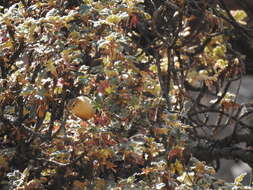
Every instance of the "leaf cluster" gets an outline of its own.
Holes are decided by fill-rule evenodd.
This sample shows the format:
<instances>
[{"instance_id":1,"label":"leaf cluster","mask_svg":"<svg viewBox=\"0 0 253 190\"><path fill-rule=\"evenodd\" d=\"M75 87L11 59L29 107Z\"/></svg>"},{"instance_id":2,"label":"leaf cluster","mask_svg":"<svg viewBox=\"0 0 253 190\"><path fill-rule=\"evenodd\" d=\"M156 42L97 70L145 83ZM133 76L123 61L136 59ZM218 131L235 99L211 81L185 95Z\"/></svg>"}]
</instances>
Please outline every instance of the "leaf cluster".
<instances>
[{"instance_id":1,"label":"leaf cluster","mask_svg":"<svg viewBox=\"0 0 253 190\"><path fill-rule=\"evenodd\" d=\"M251 134L251 127L243 120L251 114L251 104L241 104L237 102L238 90L232 91L232 84L239 80L244 72L244 57L230 45L230 39L238 30L248 38L248 30L244 22L246 15L242 10L232 16L222 2L218 3L202 0L197 1L189 0L146 1L132 0L92 1L24 0L22 1L6 1L1 4L0 26L0 169L1 187L18 190L53 189L70 189L74 190L89 189L176 189L250 189L242 185L243 175L237 178L234 183L227 183L214 177L215 169L211 166L212 162L221 158L239 159L252 165L252 152L249 148L253 142L248 138ZM72 99L81 95L89 96L97 112L88 122L70 114L69 105ZM226 128L232 128L231 134L218 139L216 135ZM235 145L246 141L246 148L239 148Z\"/></svg>"}]
</instances>

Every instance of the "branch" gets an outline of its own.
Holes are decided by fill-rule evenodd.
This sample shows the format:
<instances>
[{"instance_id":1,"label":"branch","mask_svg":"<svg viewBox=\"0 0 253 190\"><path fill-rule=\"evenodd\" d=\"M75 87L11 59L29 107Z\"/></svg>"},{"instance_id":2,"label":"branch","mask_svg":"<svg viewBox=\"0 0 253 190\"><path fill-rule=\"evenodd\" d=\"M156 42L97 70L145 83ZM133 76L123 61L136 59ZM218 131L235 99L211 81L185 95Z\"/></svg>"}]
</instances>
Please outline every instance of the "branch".
<instances>
[{"instance_id":1,"label":"branch","mask_svg":"<svg viewBox=\"0 0 253 190\"><path fill-rule=\"evenodd\" d=\"M73 160L68 163L62 163L52 160L48 160L44 158L37 158L36 160L48 162L46 163L53 165L60 167L64 167L62 168L70 166L74 164L81 159L82 159L85 154L84 152L82 153L77 157Z\"/></svg>"},{"instance_id":2,"label":"branch","mask_svg":"<svg viewBox=\"0 0 253 190\"><path fill-rule=\"evenodd\" d=\"M226 159L231 159L235 160L237 159L246 163L251 167L253 167L253 150L249 149L242 148L236 147L214 147L214 148L209 145L198 145L198 146L191 148L188 151L188 155L189 153L191 154L197 158L201 160L208 161L212 161L223 158Z\"/></svg>"},{"instance_id":3,"label":"branch","mask_svg":"<svg viewBox=\"0 0 253 190\"><path fill-rule=\"evenodd\" d=\"M246 143L246 146L253 146L253 141L252 134L245 134L237 135L239 134L233 135L233 134L221 140L217 141L216 142L221 145L226 146L228 146L232 144Z\"/></svg>"}]
</instances>

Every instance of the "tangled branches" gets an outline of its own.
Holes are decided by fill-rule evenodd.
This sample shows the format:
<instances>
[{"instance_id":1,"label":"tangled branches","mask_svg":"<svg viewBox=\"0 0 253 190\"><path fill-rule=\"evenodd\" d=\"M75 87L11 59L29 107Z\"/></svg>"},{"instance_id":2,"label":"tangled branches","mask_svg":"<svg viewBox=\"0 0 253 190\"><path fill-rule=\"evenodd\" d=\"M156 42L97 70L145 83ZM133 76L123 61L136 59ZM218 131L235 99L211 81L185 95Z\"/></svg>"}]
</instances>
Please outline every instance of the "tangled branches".
<instances>
[{"instance_id":1,"label":"tangled branches","mask_svg":"<svg viewBox=\"0 0 253 190\"><path fill-rule=\"evenodd\" d=\"M250 43L251 31L246 23L247 19L245 12L239 10L231 13L224 0L146 0L142 2L133 0L129 1L109 0L98 1L28 0L18 1L14 0L1 2L0 25L0 176L7 184L0 185L13 189L156 189L180 189L186 187L191 188L217 189L222 184L212 183L214 170L199 159L209 162L222 158L229 158L242 160L252 166L252 142L251 137L252 127L247 120L252 114L252 104L239 102L238 97L241 78L248 69L244 52L235 44L238 34ZM68 105L74 97L87 96L92 102L97 111L87 119L72 113ZM237 182L236 187L242 185ZM239 146L243 142L245 146Z\"/></svg>"},{"instance_id":2,"label":"tangled branches","mask_svg":"<svg viewBox=\"0 0 253 190\"><path fill-rule=\"evenodd\" d=\"M235 147L242 142L246 142L247 146L240 150L243 155L244 149L246 155L253 143L240 136L249 136L252 132L252 127L248 122L246 118L250 118L252 105L251 104L239 103L237 98L239 91L242 76L245 72L244 57L238 50L235 43L231 47L231 40L234 39L235 34L239 33L250 40L251 36L250 29L234 16L233 17L223 0L217 2L211 1L193 1L189 0L183 1L156 1L146 0L144 4L146 9L151 16L151 20L146 20L142 15L135 13L138 21L133 28L134 32L132 39L149 57L148 64L156 64L159 79L164 98L167 100L167 107L168 111L178 113L183 120L194 128L187 130L193 138L200 138L210 145L204 148L210 149L218 149L221 153L224 148L230 146ZM234 157L229 153L213 156L214 159L221 158L229 158ZM209 160L210 154L201 154L204 160ZM253 165L249 158L246 163ZM151 49L153 51L145 51ZM235 155L234 159L238 159Z\"/></svg>"}]
</instances>

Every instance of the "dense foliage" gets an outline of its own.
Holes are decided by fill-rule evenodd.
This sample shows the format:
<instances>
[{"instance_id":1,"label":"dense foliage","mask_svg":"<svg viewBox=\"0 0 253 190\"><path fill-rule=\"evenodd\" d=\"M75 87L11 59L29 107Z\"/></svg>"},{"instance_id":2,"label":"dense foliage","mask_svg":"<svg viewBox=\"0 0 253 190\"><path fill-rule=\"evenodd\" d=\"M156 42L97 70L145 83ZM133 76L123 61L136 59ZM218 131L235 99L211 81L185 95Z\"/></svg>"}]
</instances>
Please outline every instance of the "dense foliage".
<instances>
[{"instance_id":1,"label":"dense foliage","mask_svg":"<svg viewBox=\"0 0 253 190\"><path fill-rule=\"evenodd\" d=\"M99 1L91 0L9 0L0 2L0 133L0 188L20 190L53 189L81 190L86 189L176 189L252 189L241 184L244 175L237 177L234 183L227 183L214 177L219 158L229 158L243 161L253 166L252 140L251 135L252 127L245 122L251 113L251 104L239 104L236 99L239 87L235 89L230 88L232 84L239 81L245 70L243 61L245 57L229 42L239 33L245 39L251 38L246 24L247 16L245 12L239 10L231 13L226 7L223 1L191 0L103 0ZM82 94L92 99L96 112L91 119L85 120L73 115L69 107L71 101ZM229 132L222 136L222 131L230 128ZM244 147L236 146L243 142L247 145Z\"/></svg>"}]
</instances>

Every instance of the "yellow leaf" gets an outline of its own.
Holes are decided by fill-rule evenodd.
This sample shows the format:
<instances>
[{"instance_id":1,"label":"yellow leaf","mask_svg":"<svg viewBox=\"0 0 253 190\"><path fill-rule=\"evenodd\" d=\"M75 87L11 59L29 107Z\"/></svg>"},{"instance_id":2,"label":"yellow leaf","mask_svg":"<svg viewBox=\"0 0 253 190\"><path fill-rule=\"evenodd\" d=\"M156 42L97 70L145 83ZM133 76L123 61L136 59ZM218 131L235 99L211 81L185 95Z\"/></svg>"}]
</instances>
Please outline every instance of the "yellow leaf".
<instances>
[{"instance_id":1,"label":"yellow leaf","mask_svg":"<svg viewBox=\"0 0 253 190\"><path fill-rule=\"evenodd\" d=\"M194 178L194 174L195 176L194 172L184 172L181 176L177 177L177 180L180 182L185 184L189 186L192 186L194 181L193 182Z\"/></svg>"},{"instance_id":2,"label":"yellow leaf","mask_svg":"<svg viewBox=\"0 0 253 190\"><path fill-rule=\"evenodd\" d=\"M46 4L41 2L36 2L35 4L38 8L44 6Z\"/></svg>"},{"instance_id":3,"label":"yellow leaf","mask_svg":"<svg viewBox=\"0 0 253 190\"><path fill-rule=\"evenodd\" d=\"M45 122L49 122L51 119L51 113L50 112L46 112L45 119L44 120Z\"/></svg>"},{"instance_id":4,"label":"yellow leaf","mask_svg":"<svg viewBox=\"0 0 253 190\"><path fill-rule=\"evenodd\" d=\"M56 68L52 60L49 60L46 65L48 70L49 71L50 71L53 76L56 77L58 76Z\"/></svg>"},{"instance_id":5,"label":"yellow leaf","mask_svg":"<svg viewBox=\"0 0 253 190\"><path fill-rule=\"evenodd\" d=\"M213 56L224 57L226 52L226 47L223 45L222 45L215 47L213 50Z\"/></svg>"},{"instance_id":6,"label":"yellow leaf","mask_svg":"<svg viewBox=\"0 0 253 190\"><path fill-rule=\"evenodd\" d=\"M110 23L117 24L119 21L120 23L120 19L121 20L119 16L115 15L109 15L106 19L106 21Z\"/></svg>"},{"instance_id":7,"label":"yellow leaf","mask_svg":"<svg viewBox=\"0 0 253 190\"><path fill-rule=\"evenodd\" d=\"M234 182L236 185L240 185L244 178L247 174L248 173L244 173L240 174L240 175L236 177Z\"/></svg>"},{"instance_id":8,"label":"yellow leaf","mask_svg":"<svg viewBox=\"0 0 253 190\"><path fill-rule=\"evenodd\" d=\"M226 61L228 60L218 59L215 64L214 67L216 69L226 69L224 68L228 67L228 61Z\"/></svg>"},{"instance_id":9,"label":"yellow leaf","mask_svg":"<svg viewBox=\"0 0 253 190\"><path fill-rule=\"evenodd\" d=\"M247 14L245 11L241 10L235 10L237 11L232 11L232 14L236 21L242 24L246 24L246 22L242 21L249 16Z\"/></svg>"},{"instance_id":10,"label":"yellow leaf","mask_svg":"<svg viewBox=\"0 0 253 190\"><path fill-rule=\"evenodd\" d=\"M54 169L46 169L42 171L41 174L43 176L51 176L55 174L56 172L56 170Z\"/></svg>"},{"instance_id":11,"label":"yellow leaf","mask_svg":"<svg viewBox=\"0 0 253 190\"><path fill-rule=\"evenodd\" d=\"M80 33L75 31L73 32L72 32L68 35L73 39L79 39L80 37Z\"/></svg>"},{"instance_id":12,"label":"yellow leaf","mask_svg":"<svg viewBox=\"0 0 253 190\"><path fill-rule=\"evenodd\" d=\"M184 169L183 165L182 164L179 160L176 160L175 164L175 168L178 173L181 174L183 173Z\"/></svg>"},{"instance_id":13,"label":"yellow leaf","mask_svg":"<svg viewBox=\"0 0 253 190\"><path fill-rule=\"evenodd\" d=\"M111 94L113 92L113 88L111 87L107 87L109 88L105 88L105 92L109 94Z\"/></svg>"},{"instance_id":14,"label":"yellow leaf","mask_svg":"<svg viewBox=\"0 0 253 190\"><path fill-rule=\"evenodd\" d=\"M5 48L9 49L13 49L13 44L12 40L9 40L1 44L0 49L5 49Z\"/></svg>"},{"instance_id":15,"label":"yellow leaf","mask_svg":"<svg viewBox=\"0 0 253 190\"><path fill-rule=\"evenodd\" d=\"M153 64L153 65L150 66L149 69L150 70L155 73L157 72L157 66Z\"/></svg>"}]
</instances>

